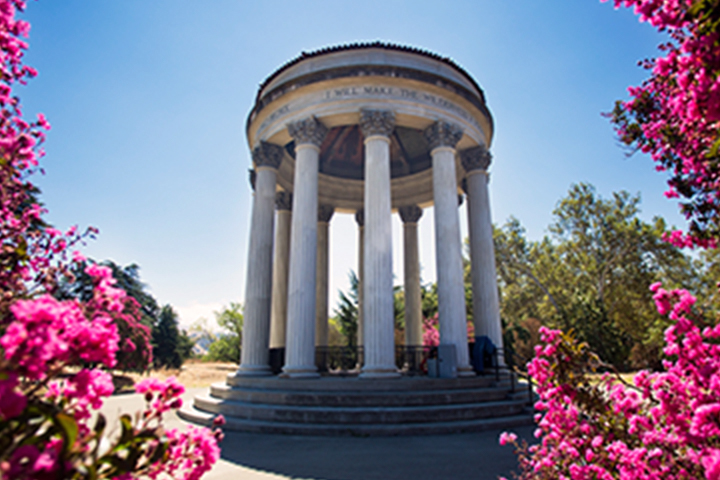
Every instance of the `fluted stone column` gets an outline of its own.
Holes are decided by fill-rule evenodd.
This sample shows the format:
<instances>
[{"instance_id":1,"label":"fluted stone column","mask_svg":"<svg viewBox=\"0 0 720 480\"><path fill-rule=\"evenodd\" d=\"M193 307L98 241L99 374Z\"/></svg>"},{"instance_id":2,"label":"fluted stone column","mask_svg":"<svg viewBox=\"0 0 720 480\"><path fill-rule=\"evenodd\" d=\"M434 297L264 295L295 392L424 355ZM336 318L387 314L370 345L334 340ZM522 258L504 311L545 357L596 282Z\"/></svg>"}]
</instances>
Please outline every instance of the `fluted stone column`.
<instances>
[{"instance_id":1,"label":"fluted stone column","mask_svg":"<svg viewBox=\"0 0 720 480\"><path fill-rule=\"evenodd\" d=\"M363 307L364 286L363 281L364 259L364 210L358 210L355 215L355 219L358 225L358 272L357 276L358 280L358 289L357 293L358 297L357 320L357 346L362 348L364 340L363 332L364 328L363 317L364 305Z\"/></svg>"},{"instance_id":2,"label":"fluted stone column","mask_svg":"<svg viewBox=\"0 0 720 480\"><path fill-rule=\"evenodd\" d=\"M498 348L503 348L502 328L500 319L496 269L491 216L488 188L488 178L487 169L491 162L491 156L484 146L467 149L461 153L462 164L466 171L465 186L468 199L467 206L472 278L474 323L476 336L486 335ZM500 356L499 361L505 360Z\"/></svg>"},{"instance_id":3,"label":"fluted stone column","mask_svg":"<svg viewBox=\"0 0 720 480\"><path fill-rule=\"evenodd\" d=\"M240 366L235 375L242 376L259 376L271 374L268 361L272 284L272 269L274 214L277 169L282 161L283 151L282 147L264 142L253 150L253 159L255 166L254 186L255 192L253 200L246 278L245 309Z\"/></svg>"},{"instance_id":4,"label":"fluted stone column","mask_svg":"<svg viewBox=\"0 0 720 480\"><path fill-rule=\"evenodd\" d=\"M422 345L422 319L419 250L417 223L423 212L421 208L414 205L399 208L399 213L404 225L404 278L405 300L405 346L417 346Z\"/></svg>"},{"instance_id":5,"label":"fluted stone column","mask_svg":"<svg viewBox=\"0 0 720 480\"><path fill-rule=\"evenodd\" d=\"M328 257L329 255L329 222L334 212L334 207L330 205L319 205L318 210L317 256L316 269L316 320L315 343L316 347L327 347L328 343L328 287L329 265Z\"/></svg>"},{"instance_id":6,"label":"fluted stone column","mask_svg":"<svg viewBox=\"0 0 720 480\"><path fill-rule=\"evenodd\" d=\"M363 305L364 337L364 363L360 378L382 378L399 377L394 358L394 330L393 297L391 210L390 144L389 136L395 127L395 115L392 111L361 110L360 127L364 137L365 154L364 213L365 226L364 237Z\"/></svg>"},{"instance_id":7,"label":"fluted stone column","mask_svg":"<svg viewBox=\"0 0 720 480\"><path fill-rule=\"evenodd\" d=\"M463 132L458 126L442 122L436 122L425 130L425 136L430 146L432 159L436 252L440 338L441 345L448 344L455 345L458 376L470 376L474 374L469 362L462 260L460 231L459 224L457 183L455 161L455 146L462 136Z\"/></svg>"},{"instance_id":8,"label":"fluted stone column","mask_svg":"<svg viewBox=\"0 0 720 480\"><path fill-rule=\"evenodd\" d=\"M313 378L318 376L314 358L316 294L315 290L316 278L318 189L319 148L328 129L313 116L288 125L288 132L294 138L296 155L292 215L287 325L285 365L283 369L283 376L293 378Z\"/></svg>"},{"instance_id":9,"label":"fluted stone column","mask_svg":"<svg viewBox=\"0 0 720 480\"><path fill-rule=\"evenodd\" d=\"M281 191L276 194L275 198L277 223L275 242L275 250L273 268L273 282L270 339L270 348L285 348L287 312L287 300L290 244L292 196L291 192Z\"/></svg>"}]
</instances>

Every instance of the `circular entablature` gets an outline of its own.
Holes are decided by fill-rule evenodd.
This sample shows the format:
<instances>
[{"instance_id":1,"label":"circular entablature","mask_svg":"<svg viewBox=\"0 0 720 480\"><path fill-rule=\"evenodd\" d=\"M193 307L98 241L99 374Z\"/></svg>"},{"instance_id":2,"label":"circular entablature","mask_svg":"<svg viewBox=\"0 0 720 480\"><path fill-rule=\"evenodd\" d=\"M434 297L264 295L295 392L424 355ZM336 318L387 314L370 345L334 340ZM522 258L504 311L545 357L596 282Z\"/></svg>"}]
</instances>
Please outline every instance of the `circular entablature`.
<instances>
[{"instance_id":1,"label":"circular entablature","mask_svg":"<svg viewBox=\"0 0 720 480\"><path fill-rule=\"evenodd\" d=\"M248 139L251 149L263 141L284 147L284 156L278 171L278 186L284 190L293 191L295 144L287 129L287 124L313 116L328 128L319 152L319 202L335 206L339 210L357 210L363 207L364 139L358 125L361 109L388 110L395 114L395 128L390 137L391 184L393 209L407 204L432 205L432 177L430 147L423 131L438 120L460 126L464 134L456 147L458 151L482 145L489 147L493 131L492 118L485 104L483 93L472 78L452 61L427 52L398 46L375 43L336 47L302 55L279 69L262 84L247 123ZM458 184L465 171L457 161Z\"/></svg>"}]
</instances>

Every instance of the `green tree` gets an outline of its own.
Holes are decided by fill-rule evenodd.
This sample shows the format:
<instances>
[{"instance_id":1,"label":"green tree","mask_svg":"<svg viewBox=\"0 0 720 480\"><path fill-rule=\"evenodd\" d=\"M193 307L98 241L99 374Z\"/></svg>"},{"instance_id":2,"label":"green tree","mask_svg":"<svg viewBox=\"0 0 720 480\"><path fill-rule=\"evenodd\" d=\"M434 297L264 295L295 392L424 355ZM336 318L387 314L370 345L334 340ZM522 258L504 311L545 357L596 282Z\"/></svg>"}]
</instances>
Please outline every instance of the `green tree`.
<instances>
[{"instance_id":1,"label":"green tree","mask_svg":"<svg viewBox=\"0 0 720 480\"><path fill-rule=\"evenodd\" d=\"M340 332L344 338L346 345L352 347L357 346L358 321L358 291L359 281L355 272L351 270L349 274L350 288L347 293L340 291L338 306L334 312L333 322L337 324ZM405 308L404 291L402 286L397 285L393 287L393 308L395 337L396 343L401 344L405 341L403 337L405 326Z\"/></svg>"},{"instance_id":2,"label":"green tree","mask_svg":"<svg viewBox=\"0 0 720 480\"><path fill-rule=\"evenodd\" d=\"M157 322L160 309L154 297L146 291L147 285L141 282L139 273L140 267L134 263L124 267L118 265L111 260L99 261L99 265L109 267L116 282L115 286L124 290L136 302L140 312L140 322L144 328L135 328L129 325L118 323L118 329L121 339L120 343L121 349L117 355L117 369L125 371L144 371L150 366L151 338L151 332ZM93 280L85 271L88 265L97 262L89 260L72 266L72 278L64 279L55 293L58 300L74 298L84 302L91 301L93 294Z\"/></svg>"},{"instance_id":3,"label":"green tree","mask_svg":"<svg viewBox=\"0 0 720 480\"><path fill-rule=\"evenodd\" d=\"M697 274L692 261L676 248L661 240L666 228L665 222L657 217L649 224L638 217L640 198L623 191L613 194L611 199L602 199L590 184L574 184L554 211L555 220L549 228L552 235L536 242L527 241L523 228L517 220L511 219L502 230L495 230L495 243L501 293L501 315L509 325L516 326L533 317L548 325L574 330L580 339L587 342L605 360L620 368L657 366L666 322L655 310L649 285L657 281L680 283Z\"/></svg>"},{"instance_id":4,"label":"green tree","mask_svg":"<svg viewBox=\"0 0 720 480\"><path fill-rule=\"evenodd\" d=\"M357 346L358 320L358 288L359 282L355 272L351 270L349 276L350 284L350 288L347 294L341 291L339 293L340 298L338 306L334 312L334 320L338 325L340 332L343 336L347 346L352 347Z\"/></svg>"},{"instance_id":5,"label":"green tree","mask_svg":"<svg viewBox=\"0 0 720 480\"><path fill-rule=\"evenodd\" d=\"M105 260L97 264L111 268L117 287L126 291L128 295L135 299L140 306L144 324L150 327L156 323L160 310L158 303L152 295L146 291L148 286L140 280L140 267L134 263L123 267L110 260ZM85 273L85 269L89 263L98 263L90 259L85 262L76 265L73 271L74 280L70 282L64 282L61 286L59 296L63 298L76 298L84 302L90 301L93 294L93 285L90 276Z\"/></svg>"},{"instance_id":6,"label":"green tree","mask_svg":"<svg viewBox=\"0 0 720 480\"><path fill-rule=\"evenodd\" d=\"M153 349L153 363L157 367L180 368L185 360L189 358L192 354L193 342L184 331L181 331L178 326L177 314L170 305L166 305L161 308L158 320L152 331Z\"/></svg>"},{"instance_id":7,"label":"green tree","mask_svg":"<svg viewBox=\"0 0 720 480\"><path fill-rule=\"evenodd\" d=\"M405 318L405 298L403 286L397 285L393 287L393 312L394 320L395 342L398 346L404 344Z\"/></svg>"},{"instance_id":8,"label":"green tree","mask_svg":"<svg viewBox=\"0 0 720 480\"><path fill-rule=\"evenodd\" d=\"M221 334L217 336L214 342L210 344L207 354L205 358L209 360L240 363L240 349L242 341L243 318L243 307L241 303L231 302L228 307L224 307L220 312L214 312L217 323L224 330Z\"/></svg>"},{"instance_id":9,"label":"green tree","mask_svg":"<svg viewBox=\"0 0 720 480\"><path fill-rule=\"evenodd\" d=\"M438 312L437 283L431 283L429 284L421 285L421 309L423 318L433 318Z\"/></svg>"}]
</instances>

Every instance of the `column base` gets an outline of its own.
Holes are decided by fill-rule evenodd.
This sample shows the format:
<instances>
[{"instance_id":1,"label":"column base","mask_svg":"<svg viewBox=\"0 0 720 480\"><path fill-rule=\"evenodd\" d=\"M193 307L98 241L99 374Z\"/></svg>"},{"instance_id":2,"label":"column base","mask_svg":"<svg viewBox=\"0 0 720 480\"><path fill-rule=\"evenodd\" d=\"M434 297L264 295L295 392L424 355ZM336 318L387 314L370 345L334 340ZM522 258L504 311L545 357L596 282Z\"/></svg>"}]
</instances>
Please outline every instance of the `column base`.
<instances>
[{"instance_id":1,"label":"column base","mask_svg":"<svg viewBox=\"0 0 720 480\"><path fill-rule=\"evenodd\" d=\"M477 375L472 367L473 366L468 365L467 366L463 366L458 368L457 371L457 376L460 377L473 377Z\"/></svg>"},{"instance_id":2,"label":"column base","mask_svg":"<svg viewBox=\"0 0 720 480\"><path fill-rule=\"evenodd\" d=\"M317 370L317 366L311 366L283 367L283 373L279 374L279 378L300 379L310 379L319 378L320 376Z\"/></svg>"},{"instance_id":3,"label":"column base","mask_svg":"<svg viewBox=\"0 0 720 480\"><path fill-rule=\"evenodd\" d=\"M243 377L272 376L272 371L268 365L241 365L238 369L234 374L231 374L228 376Z\"/></svg>"},{"instance_id":4,"label":"column base","mask_svg":"<svg viewBox=\"0 0 720 480\"><path fill-rule=\"evenodd\" d=\"M394 365L392 366L367 366L363 368L358 378L363 379L381 379L400 378L401 374Z\"/></svg>"}]
</instances>

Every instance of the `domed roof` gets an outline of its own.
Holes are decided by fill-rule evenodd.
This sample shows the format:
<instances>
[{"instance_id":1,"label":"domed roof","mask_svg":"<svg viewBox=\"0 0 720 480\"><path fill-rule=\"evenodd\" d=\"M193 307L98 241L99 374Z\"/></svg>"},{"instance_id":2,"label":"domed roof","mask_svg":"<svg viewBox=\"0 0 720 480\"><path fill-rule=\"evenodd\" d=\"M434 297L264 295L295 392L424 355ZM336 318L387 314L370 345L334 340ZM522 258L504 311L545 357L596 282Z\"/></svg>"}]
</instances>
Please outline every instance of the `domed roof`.
<instances>
[{"instance_id":1,"label":"domed roof","mask_svg":"<svg viewBox=\"0 0 720 480\"><path fill-rule=\"evenodd\" d=\"M343 78L372 76L383 77L408 78L437 86L463 97L484 113L491 124L492 116L486 106L484 93L473 77L464 69L448 57L444 57L422 49L377 41L333 46L309 52L303 52L277 69L260 84L253 108L248 117L248 126L261 110L269 103L297 89L314 83Z\"/></svg>"},{"instance_id":2,"label":"domed roof","mask_svg":"<svg viewBox=\"0 0 720 480\"><path fill-rule=\"evenodd\" d=\"M264 96L264 92L268 86L273 86L275 80L285 72L303 61L317 57L340 52L344 52L373 49L378 49L388 51L393 51L420 55L445 64L455 70L469 81L484 102L484 95L482 90L473 78L460 66L448 57L444 57L424 49L378 41L373 42L361 42L327 47L309 52L304 51L299 55L285 63L271 74L260 84L257 96L256 101Z\"/></svg>"}]
</instances>

